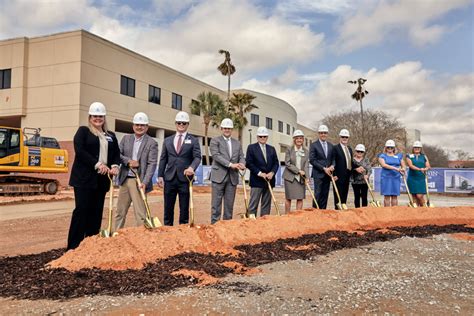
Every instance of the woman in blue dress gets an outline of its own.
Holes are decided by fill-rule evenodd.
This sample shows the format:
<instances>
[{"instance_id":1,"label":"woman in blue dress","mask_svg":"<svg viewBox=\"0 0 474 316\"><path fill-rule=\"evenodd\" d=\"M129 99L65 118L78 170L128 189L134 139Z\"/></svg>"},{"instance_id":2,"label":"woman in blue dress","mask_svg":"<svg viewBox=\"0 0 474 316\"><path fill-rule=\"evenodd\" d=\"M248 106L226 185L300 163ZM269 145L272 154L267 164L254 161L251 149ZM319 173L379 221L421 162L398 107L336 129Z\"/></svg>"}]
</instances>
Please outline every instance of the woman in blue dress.
<instances>
[{"instance_id":1,"label":"woman in blue dress","mask_svg":"<svg viewBox=\"0 0 474 316\"><path fill-rule=\"evenodd\" d=\"M384 197L384 206L398 206L398 197L400 194L400 175L405 173L405 163L403 159L403 155L400 153L396 153L395 142L392 140L387 140L384 148L384 152L379 155L378 159L382 168L381 177L381 193Z\"/></svg>"},{"instance_id":2,"label":"woman in blue dress","mask_svg":"<svg viewBox=\"0 0 474 316\"><path fill-rule=\"evenodd\" d=\"M420 141L415 141L413 146L412 153L407 155L407 163L410 170L408 174L407 182L409 190L418 206L422 206L425 205L424 196L426 193L426 185L425 178L427 170L431 168L429 161L427 157L422 151L422 145Z\"/></svg>"}]
</instances>

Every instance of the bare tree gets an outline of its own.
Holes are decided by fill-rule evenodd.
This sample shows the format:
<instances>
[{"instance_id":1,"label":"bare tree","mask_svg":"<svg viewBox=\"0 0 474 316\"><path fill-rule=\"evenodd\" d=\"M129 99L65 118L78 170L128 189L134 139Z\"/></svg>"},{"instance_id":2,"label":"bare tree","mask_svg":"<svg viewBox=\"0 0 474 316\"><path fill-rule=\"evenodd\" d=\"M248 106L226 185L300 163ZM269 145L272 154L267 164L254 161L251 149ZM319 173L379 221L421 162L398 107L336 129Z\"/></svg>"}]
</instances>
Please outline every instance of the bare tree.
<instances>
[{"instance_id":1,"label":"bare tree","mask_svg":"<svg viewBox=\"0 0 474 316\"><path fill-rule=\"evenodd\" d=\"M453 153L456 158L456 160L461 160L463 161L470 160L474 159L473 155L469 152L465 151L461 149L456 149L458 150L453 151Z\"/></svg>"},{"instance_id":2,"label":"bare tree","mask_svg":"<svg viewBox=\"0 0 474 316\"><path fill-rule=\"evenodd\" d=\"M423 152L425 153L429 160L431 167L448 167L448 162L449 160L448 155L446 151L440 147L435 145L423 144Z\"/></svg>"},{"instance_id":3,"label":"bare tree","mask_svg":"<svg viewBox=\"0 0 474 316\"><path fill-rule=\"evenodd\" d=\"M329 140L334 143L339 143L339 131L344 128L349 130L351 135L350 143L353 148L357 143L364 143L366 150L366 155L373 163L377 163L377 157L383 150L386 140L393 139L396 143L399 151L405 151L406 137L406 130L402 123L395 118L384 112L380 111L373 111L369 110L364 113L365 122L366 124L364 130L360 123L360 119L361 113L357 111L352 110L324 117L322 122L330 128ZM365 136L366 142L363 142L363 135Z\"/></svg>"}]
</instances>

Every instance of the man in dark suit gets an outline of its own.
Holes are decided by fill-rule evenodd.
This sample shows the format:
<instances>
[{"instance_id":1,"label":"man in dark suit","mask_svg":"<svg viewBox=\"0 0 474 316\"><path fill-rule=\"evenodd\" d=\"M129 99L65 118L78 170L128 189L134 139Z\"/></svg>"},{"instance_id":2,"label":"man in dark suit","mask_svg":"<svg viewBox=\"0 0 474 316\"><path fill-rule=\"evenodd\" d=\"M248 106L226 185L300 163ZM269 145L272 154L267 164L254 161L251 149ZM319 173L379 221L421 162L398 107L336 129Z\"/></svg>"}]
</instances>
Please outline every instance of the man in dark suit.
<instances>
[{"instance_id":1,"label":"man in dark suit","mask_svg":"<svg viewBox=\"0 0 474 316\"><path fill-rule=\"evenodd\" d=\"M258 204L261 200L261 207L260 216L262 216L270 214L271 202L271 194L268 188L267 180L270 182L272 189L275 185L275 175L279 167L279 160L275 148L267 144L268 136L269 134L267 128L262 126L257 129L257 136L258 142L250 145L247 147L246 158L246 165L250 172L250 182L251 192L249 206L249 212L252 214L257 215Z\"/></svg>"},{"instance_id":2,"label":"man in dark suit","mask_svg":"<svg viewBox=\"0 0 474 316\"><path fill-rule=\"evenodd\" d=\"M341 199L341 203L344 204L347 202L348 190L349 190L350 178L352 170L355 170L353 163L353 155L352 148L348 145L350 134L347 129L342 129L339 134L340 138L340 143L334 146L333 150L334 162L334 170L333 174L336 179L336 185ZM335 207L337 210L337 205L338 201L336 191L334 190L334 199ZM355 169L359 169L362 168L363 173L363 167L359 167Z\"/></svg>"},{"instance_id":3,"label":"man in dark suit","mask_svg":"<svg viewBox=\"0 0 474 316\"><path fill-rule=\"evenodd\" d=\"M115 217L115 224L116 230L124 227L126 216L132 201L135 215L135 221L137 226L145 224L146 215L146 209L138 188L136 178L130 168L138 169L139 176L142 183L142 188L146 192L153 191L152 178L156 170L158 154L158 144L152 137L147 134L149 121L148 117L144 112L139 112L134 115L133 122L133 128L134 134L126 135L122 138L120 145L121 159L122 164L120 169L119 178L120 187L117 204L117 211Z\"/></svg>"},{"instance_id":4,"label":"man in dark suit","mask_svg":"<svg viewBox=\"0 0 474 316\"><path fill-rule=\"evenodd\" d=\"M174 209L176 201L176 196L179 195L179 205L180 211L179 220L179 224L187 224L189 220L189 187L188 178L194 177L195 171L201 161L201 154L200 145L198 139L187 132L190 120L189 115L185 112L180 112L176 115L175 124L177 133L166 138L163 145L159 163L158 184L160 187L164 187L164 225L172 226L174 222Z\"/></svg>"},{"instance_id":5,"label":"man in dark suit","mask_svg":"<svg viewBox=\"0 0 474 316\"><path fill-rule=\"evenodd\" d=\"M321 125L318 129L319 140L311 144L309 157L311 165L313 166L312 175L314 182L314 189L316 198L320 209L326 209L329 192L330 182L331 182L330 175L334 170L333 145L327 141L328 133L328 127L325 125ZM314 202L313 203L313 208L317 208Z\"/></svg>"}]
</instances>

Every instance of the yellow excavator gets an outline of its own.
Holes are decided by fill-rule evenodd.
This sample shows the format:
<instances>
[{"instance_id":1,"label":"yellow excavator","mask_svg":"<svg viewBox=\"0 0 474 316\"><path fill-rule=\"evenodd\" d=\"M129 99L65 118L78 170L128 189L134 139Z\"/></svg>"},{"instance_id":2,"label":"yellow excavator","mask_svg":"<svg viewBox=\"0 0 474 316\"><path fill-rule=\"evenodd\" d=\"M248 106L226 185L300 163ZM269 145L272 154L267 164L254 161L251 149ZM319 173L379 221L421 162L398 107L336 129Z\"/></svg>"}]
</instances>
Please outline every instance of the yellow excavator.
<instances>
[{"instance_id":1,"label":"yellow excavator","mask_svg":"<svg viewBox=\"0 0 474 316\"><path fill-rule=\"evenodd\" d=\"M56 179L50 179L18 174L21 173L68 173L68 154L66 150L60 148L58 141L54 138L40 136L40 128L19 128L0 126L0 195L16 195L46 193L50 194L54 194L58 191L59 183Z\"/></svg>"}]
</instances>

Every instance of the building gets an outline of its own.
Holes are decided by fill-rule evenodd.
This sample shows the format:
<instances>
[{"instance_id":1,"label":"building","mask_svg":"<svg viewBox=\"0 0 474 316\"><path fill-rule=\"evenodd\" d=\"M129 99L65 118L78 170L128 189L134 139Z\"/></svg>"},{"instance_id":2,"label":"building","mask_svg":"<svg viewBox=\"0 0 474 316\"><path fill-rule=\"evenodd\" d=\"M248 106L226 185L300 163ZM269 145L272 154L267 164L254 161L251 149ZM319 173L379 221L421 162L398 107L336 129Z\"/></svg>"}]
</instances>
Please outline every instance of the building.
<instances>
[{"instance_id":1,"label":"building","mask_svg":"<svg viewBox=\"0 0 474 316\"><path fill-rule=\"evenodd\" d=\"M160 148L164 138L174 133L174 117L179 110L190 112L189 105L201 91L210 91L226 98L226 92L168 67L84 30L75 31L31 38L24 37L0 41L0 125L18 127L40 127L43 135L57 138L63 148L68 149L71 162L74 156L72 140L78 126L87 124L89 105L95 101L103 102L107 108L107 123L109 128L117 133L119 138L125 133L132 133L132 116L139 111L147 113L150 119L149 134L158 140ZM255 142L255 133L258 125L264 125L271 130L270 143L276 147L280 155L280 161L284 161L284 150L291 142L291 134L298 125L296 111L289 103L274 97L249 90L236 90L233 92L248 92L258 97L253 101L259 108L248 114L249 125L243 132L243 141L244 151L249 142ZM204 135L202 119L199 115L191 115L189 132L201 138L202 145ZM210 128L209 137L220 135L218 129Z\"/></svg>"}]
</instances>

